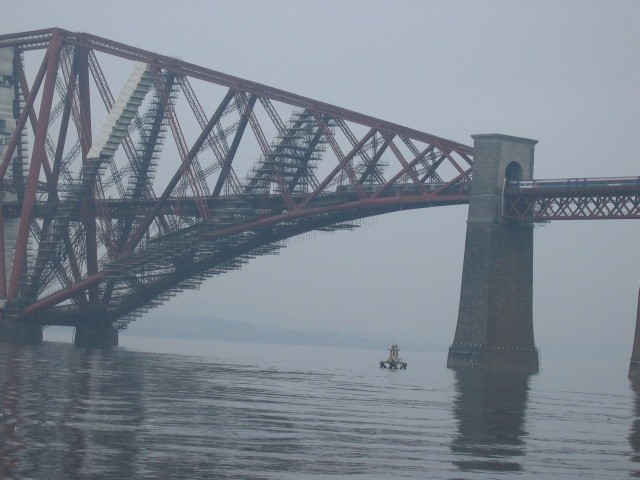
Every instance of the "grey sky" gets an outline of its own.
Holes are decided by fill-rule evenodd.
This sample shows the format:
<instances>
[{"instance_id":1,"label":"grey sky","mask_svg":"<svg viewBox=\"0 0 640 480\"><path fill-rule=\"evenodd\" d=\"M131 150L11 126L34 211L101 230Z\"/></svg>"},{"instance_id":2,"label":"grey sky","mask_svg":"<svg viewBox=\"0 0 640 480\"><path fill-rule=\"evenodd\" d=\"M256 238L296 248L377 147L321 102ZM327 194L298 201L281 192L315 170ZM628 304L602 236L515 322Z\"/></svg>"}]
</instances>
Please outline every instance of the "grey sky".
<instances>
[{"instance_id":1,"label":"grey sky","mask_svg":"<svg viewBox=\"0 0 640 480\"><path fill-rule=\"evenodd\" d=\"M548 178L640 175L638 154L633 145L640 129L639 3L634 1L599 2L577 1L488 2L456 1L122 1L5 2L0 31L10 33L56 26L70 30L88 32L344 107L468 144L475 133L501 133L537 139L535 178ZM446 207L380 216L353 232L311 235L294 241L277 256L258 258L239 271L209 280L200 291L185 293L149 316L209 315L229 320L244 320L260 325L306 330L334 330L359 335L448 346L453 337L457 313L465 233L466 207ZM563 342L598 355L612 349L630 354L640 273L639 221L594 221L586 222L556 222L535 230L534 327L539 348L560 352Z\"/></svg>"}]
</instances>

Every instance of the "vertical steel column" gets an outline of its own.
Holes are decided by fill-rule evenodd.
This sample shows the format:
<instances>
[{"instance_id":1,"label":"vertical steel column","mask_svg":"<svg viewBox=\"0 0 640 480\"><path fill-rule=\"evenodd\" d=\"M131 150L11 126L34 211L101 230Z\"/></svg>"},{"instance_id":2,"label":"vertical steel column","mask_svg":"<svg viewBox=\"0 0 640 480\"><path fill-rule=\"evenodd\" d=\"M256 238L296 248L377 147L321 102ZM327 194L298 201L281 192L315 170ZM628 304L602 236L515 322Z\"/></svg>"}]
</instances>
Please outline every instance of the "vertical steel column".
<instances>
[{"instance_id":1,"label":"vertical steel column","mask_svg":"<svg viewBox=\"0 0 640 480\"><path fill-rule=\"evenodd\" d=\"M35 99L40 88L48 67L50 54L48 50L34 81L33 86L26 99L24 109L21 114L16 123L16 127L8 144L5 151L4 156L0 165L0 180L3 180L12 158L23 130L29 117L29 113L33 106Z\"/></svg>"},{"instance_id":2,"label":"vertical steel column","mask_svg":"<svg viewBox=\"0 0 640 480\"><path fill-rule=\"evenodd\" d=\"M233 161L253 109L257 98L255 95L251 95L239 122L235 135L224 162L215 186L211 195L211 198L217 199L220 195L224 184L231 171Z\"/></svg>"},{"instance_id":3,"label":"vertical steel column","mask_svg":"<svg viewBox=\"0 0 640 480\"><path fill-rule=\"evenodd\" d=\"M13 299L17 297L18 283L25 267L29 232L35 203L40 171L44 155L46 155L45 144L49 120L55 88L55 81L60 58L61 44L59 32L55 31L48 47L48 59L46 76L43 89L37 128L35 134L34 144L20 220L8 292L8 298Z\"/></svg>"},{"instance_id":4,"label":"vertical steel column","mask_svg":"<svg viewBox=\"0 0 640 480\"><path fill-rule=\"evenodd\" d=\"M77 64L80 125L81 125L81 139L83 168L85 172L85 181L89 182L85 187L85 196L83 202L82 222L84 226L86 239L86 252L87 274L92 275L98 272L98 264L96 220L94 216L94 188L97 181L98 172L93 172L87 160L87 156L92 144L91 110L90 105L89 76L88 50L83 48L78 51L76 56ZM98 285L94 285L89 290L89 301L94 304L99 301Z\"/></svg>"}]
</instances>

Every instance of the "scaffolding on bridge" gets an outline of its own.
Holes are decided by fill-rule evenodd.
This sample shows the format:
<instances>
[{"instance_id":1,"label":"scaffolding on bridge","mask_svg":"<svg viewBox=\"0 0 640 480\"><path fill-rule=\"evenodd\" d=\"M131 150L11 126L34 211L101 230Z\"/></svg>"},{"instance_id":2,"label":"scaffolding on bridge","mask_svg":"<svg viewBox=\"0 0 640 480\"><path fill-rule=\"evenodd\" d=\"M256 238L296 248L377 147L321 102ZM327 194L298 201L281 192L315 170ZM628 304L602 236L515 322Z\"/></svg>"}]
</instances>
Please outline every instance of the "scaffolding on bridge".
<instances>
[{"instance_id":1,"label":"scaffolding on bridge","mask_svg":"<svg viewBox=\"0 0 640 480\"><path fill-rule=\"evenodd\" d=\"M474 152L466 145L294 94L85 33L50 29L0 36L2 142L0 166L2 228L0 247L0 292L2 320L34 325L108 323L119 330L141 313L153 308L185 289L198 288L206 278L239 268L254 257L277 253L291 237L313 231L334 231L354 228L361 219L403 209L467 203Z\"/></svg>"}]
</instances>

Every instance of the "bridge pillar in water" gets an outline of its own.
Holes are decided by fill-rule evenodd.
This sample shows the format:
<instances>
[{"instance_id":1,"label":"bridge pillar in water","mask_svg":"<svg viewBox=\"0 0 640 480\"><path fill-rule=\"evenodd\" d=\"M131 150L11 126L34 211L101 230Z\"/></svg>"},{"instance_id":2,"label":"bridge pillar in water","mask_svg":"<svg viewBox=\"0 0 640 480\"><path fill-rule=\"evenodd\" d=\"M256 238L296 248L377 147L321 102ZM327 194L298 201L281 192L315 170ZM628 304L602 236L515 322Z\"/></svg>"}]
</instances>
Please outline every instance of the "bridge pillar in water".
<instances>
[{"instance_id":1,"label":"bridge pillar in water","mask_svg":"<svg viewBox=\"0 0 640 480\"><path fill-rule=\"evenodd\" d=\"M467 227L459 312L454 340L449 350L447 367L473 367L508 368L532 372L539 371L538 354L534 341L532 308L533 298L533 222L516 223L502 218L502 194L505 180L527 180L533 178L534 140L495 134L474 135L474 161Z\"/></svg>"},{"instance_id":2,"label":"bridge pillar in water","mask_svg":"<svg viewBox=\"0 0 640 480\"><path fill-rule=\"evenodd\" d=\"M42 343L43 339L43 330L40 324L23 323L13 319L0 320L0 342L22 345L30 344L33 345L38 345Z\"/></svg>"},{"instance_id":3,"label":"bridge pillar in water","mask_svg":"<svg viewBox=\"0 0 640 480\"><path fill-rule=\"evenodd\" d=\"M118 345L118 332L111 323L105 322L87 322L76 326L74 338L74 345L79 348L108 349Z\"/></svg>"},{"instance_id":4,"label":"bridge pillar in water","mask_svg":"<svg viewBox=\"0 0 640 480\"><path fill-rule=\"evenodd\" d=\"M640 379L640 291L639 291L636 323L634 340L628 375L630 379Z\"/></svg>"}]
</instances>

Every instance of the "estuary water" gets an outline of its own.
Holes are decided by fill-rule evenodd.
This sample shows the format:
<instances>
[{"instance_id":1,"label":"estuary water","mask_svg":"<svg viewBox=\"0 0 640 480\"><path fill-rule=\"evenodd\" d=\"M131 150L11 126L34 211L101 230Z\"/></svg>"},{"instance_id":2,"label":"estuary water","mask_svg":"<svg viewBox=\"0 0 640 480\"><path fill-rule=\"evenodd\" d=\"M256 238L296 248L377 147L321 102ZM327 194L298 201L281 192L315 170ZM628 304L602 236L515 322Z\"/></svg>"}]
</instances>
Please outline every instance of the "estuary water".
<instances>
[{"instance_id":1,"label":"estuary water","mask_svg":"<svg viewBox=\"0 0 640 480\"><path fill-rule=\"evenodd\" d=\"M408 369L393 371L377 367L386 345L380 351L175 340L143 339L121 335L121 346L110 352L75 349L70 343L48 342L36 347L0 346L0 479L323 479L328 478L371 479L620 478L640 476L640 389L626 379L627 364L618 362L589 364L573 359L545 359L540 373L533 376L447 370L444 353L401 352L408 361Z\"/></svg>"}]
</instances>

